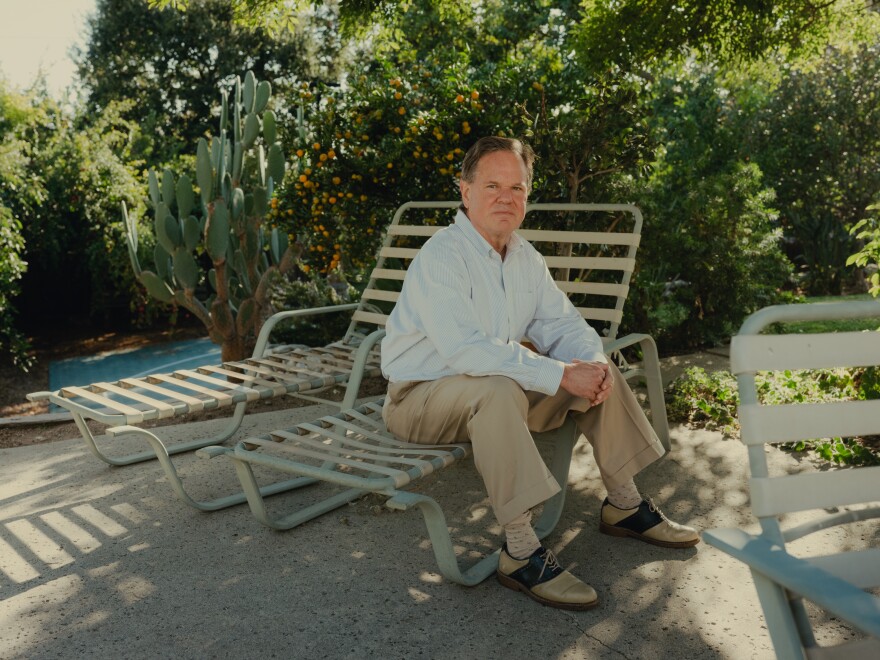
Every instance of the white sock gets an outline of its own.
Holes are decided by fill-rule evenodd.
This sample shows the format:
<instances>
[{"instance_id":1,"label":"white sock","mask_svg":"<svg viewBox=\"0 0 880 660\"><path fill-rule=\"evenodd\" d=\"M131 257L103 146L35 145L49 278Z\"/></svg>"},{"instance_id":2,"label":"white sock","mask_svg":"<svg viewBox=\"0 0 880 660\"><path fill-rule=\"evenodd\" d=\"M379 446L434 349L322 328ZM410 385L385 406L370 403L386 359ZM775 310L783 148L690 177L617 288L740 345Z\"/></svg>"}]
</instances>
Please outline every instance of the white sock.
<instances>
[{"instance_id":1,"label":"white sock","mask_svg":"<svg viewBox=\"0 0 880 660\"><path fill-rule=\"evenodd\" d=\"M639 506L642 500L642 498L633 480L629 481L613 489L608 489L607 496L610 503L617 508L622 509L631 509Z\"/></svg>"},{"instance_id":2,"label":"white sock","mask_svg":"<svg viewBox=\"0 0 880 660\"><path fill-rule=\"evenodd\" d=\"M516 559L525 559L529 557L537 550L541 547L540 541L537 536L531 524L531 511L527 511L504 526L504 530L506 535L507 549L509 555Z\"/></svg>"}]
</instances>

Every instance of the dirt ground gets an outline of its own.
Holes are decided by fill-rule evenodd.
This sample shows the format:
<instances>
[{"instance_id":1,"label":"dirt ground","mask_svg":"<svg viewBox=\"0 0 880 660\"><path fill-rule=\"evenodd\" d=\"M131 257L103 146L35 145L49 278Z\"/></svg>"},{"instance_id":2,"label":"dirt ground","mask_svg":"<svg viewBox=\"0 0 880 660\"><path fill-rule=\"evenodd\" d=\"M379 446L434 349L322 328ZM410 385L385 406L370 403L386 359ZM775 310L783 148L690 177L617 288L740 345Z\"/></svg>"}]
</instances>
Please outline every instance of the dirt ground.
<instances>
[{"instance_id":1,"label":"dirt ground","mask_svg":"<svg viewBox=\"0 0 880 660\"><path fill-rule=\"evenodd\" d=\"M170 331L130 332L108 332L96 335L82 334L60 337L31 338L36 364L26 373L6 362L0 362L0 421L0 449L61 440L77 437L79 433L72 421L64 421L47 423L35 420L32 424L27 418L48 414L48 403L44 401L32 403L25 398L28 393L49 389L49 362L73 357L91 355L128 348L132 349L165 342L201 337L205 334L200 327L174 329ZM248 412L264 412L306 405L311 403L292 397L278 397L268 400L253 402ZM361 392L364 396L385 393L386 382L380 378L364 380ZM195 414L190 419L208 419L230 415L231 409ZM321 395L329 398L341 400L344 393L340 387ZM103 433L104 425L88 422L93 432ZM180 423L179 418L156 423L148 426Z\"/></svg>"}]
</instances>

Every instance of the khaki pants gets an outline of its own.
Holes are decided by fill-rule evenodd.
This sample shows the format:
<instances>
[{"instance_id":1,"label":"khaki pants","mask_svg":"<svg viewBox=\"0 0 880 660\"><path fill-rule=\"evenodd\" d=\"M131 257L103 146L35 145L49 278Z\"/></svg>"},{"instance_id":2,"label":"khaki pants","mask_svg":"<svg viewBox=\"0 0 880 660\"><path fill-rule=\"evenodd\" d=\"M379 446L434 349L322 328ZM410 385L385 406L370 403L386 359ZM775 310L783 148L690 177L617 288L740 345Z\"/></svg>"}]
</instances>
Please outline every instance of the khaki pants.
<instances>
[{"instance_id":1,"label":"khaki pants","mask_svg":"<svg viewBox=\"0 0 880 660\"><path fill-rule=\"evenodd\" d=\"M612 489L624 483L663 454L664 450L633 394L616 368L611 364L614 385L611 396L602 404L593 408L586 400L574 396L561 389L553 396L524 390L513 380L503 376L476 377L461 375L434 380L390 383L383 413L387 428L396 436L408 442L435 444L471 441L477 470L482 477L497 520L502 526L557 493L560 488L540 457L531 434L558 428L569 413L593 447L593 453L606 489Z\"/></svg>"}]
</instances>

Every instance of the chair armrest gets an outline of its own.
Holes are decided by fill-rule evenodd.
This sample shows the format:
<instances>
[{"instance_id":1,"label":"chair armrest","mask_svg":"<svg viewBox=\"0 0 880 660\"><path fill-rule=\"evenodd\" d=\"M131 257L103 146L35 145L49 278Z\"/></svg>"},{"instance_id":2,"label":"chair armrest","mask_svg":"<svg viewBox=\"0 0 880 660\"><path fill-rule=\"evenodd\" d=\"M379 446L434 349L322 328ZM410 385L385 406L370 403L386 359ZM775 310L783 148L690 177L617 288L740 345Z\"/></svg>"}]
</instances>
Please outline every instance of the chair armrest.
<instances>
[{"instance_id":1,"label":"chair armrest","mask_svg":"<svg viewBox=\"0 0 880 660\"><path fill-rule=\"evenodd\" d=\"M284 311L274 314L265 321L259 333L252 357L258 358L263 356L268 343L271 332L280 321L292 318L334 312L347 311L356 309L360 303L345 303L347 304Z\"/></svg>"},{"instance_id":2,"label":"chair armrest","mask_svg":"<svg viewBox=\"0 0 880 660\"><path fill-rule=\"evenodd\" d=\"M344 410L354 407L363 377L365 366L370 352L375 345L385 337L387 331L383 328L379 328L371 333L362 340L355 355L351 372L341 407Z\"/></svg>"},{"instance_id":3,"label":"chair armrest","mask_svg":"<svg viewBox=\"0 0 880 660\"><path fill-rule=\"evenodd\" d=\"M867 634L880 638L880 598L864 591L803 559L788 554L784 548L758 536L751 535L739 529L713 529L703 533L703 539L711 545L745 563L751 569L800 596L831 612Z\"/></svg>"},{"instance_id":4,"label":"chair armrest","mask_svg":"<svg viewBox=\"0 0 880 660\"><path fill-rule=\"evenodd\" d=\"M672 451L660 364L656 343L650 335L639 333L632 333L623 337L603 340L603 349L606 354L611 354L623 348L636 344L641 345L643 356L641 368L625 369L623 375L627 380L638 377L643 377L648 391L648 401L651 409L652 425L666 452Z\"/></svg>"},{"instance_id":5,"label":"chair armrest","mask_svg":"<svg viewBox=\"0 0 880 660\"><path fill-rule=\"evenodd\" d=\"M613 339L607 339L603 340L603 351L607 353L611 353L633 345L648 341L652 346L656 346L652 337L648 334L636 333L632 333L627 335Z\"/></svg>"}]
</instances>

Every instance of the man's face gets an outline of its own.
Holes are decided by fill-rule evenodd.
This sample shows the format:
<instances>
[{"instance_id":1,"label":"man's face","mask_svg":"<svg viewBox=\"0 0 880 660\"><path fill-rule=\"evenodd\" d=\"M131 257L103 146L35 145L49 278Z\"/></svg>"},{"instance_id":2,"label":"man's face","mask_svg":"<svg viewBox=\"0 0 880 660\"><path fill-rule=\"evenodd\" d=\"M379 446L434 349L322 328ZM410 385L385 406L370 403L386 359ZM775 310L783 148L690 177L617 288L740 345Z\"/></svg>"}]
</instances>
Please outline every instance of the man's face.
<instances>
[{"instance_id":1,"label":"man's face","mask_svg":"<svg viewBox=\"0 0 880 660\"><path fill-rule=\"evenodd\" d=\"M512 233L518 229L524 219L528 194L528 171L519 155L506 151L496 151L483 156L478 163L473 182L460 181L460 189L467 216L476 230L498 251L502 252Z\"/></svg>"}]
</instances>

